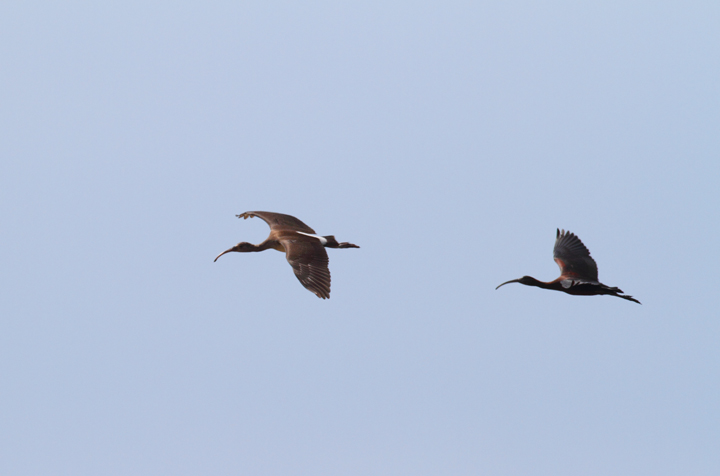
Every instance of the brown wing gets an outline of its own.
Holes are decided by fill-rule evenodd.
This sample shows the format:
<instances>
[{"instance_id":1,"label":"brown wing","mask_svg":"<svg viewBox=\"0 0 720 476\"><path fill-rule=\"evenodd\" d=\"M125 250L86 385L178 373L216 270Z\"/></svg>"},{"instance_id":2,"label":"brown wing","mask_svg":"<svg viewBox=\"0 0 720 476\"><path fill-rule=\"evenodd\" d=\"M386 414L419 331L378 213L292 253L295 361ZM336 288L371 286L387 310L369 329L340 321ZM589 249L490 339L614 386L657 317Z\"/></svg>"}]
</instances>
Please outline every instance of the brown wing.
<instances>
[{"instance_id":1,"label":"brown wing","mask_svg":"<svg viewBox=\"0 0 720 476\"><path fill-rule=\"evenodd\" d=\"M281 242L286 251L286 257L293 269L296 276L303 286L321 298L326 299L330 297L330 284L331 280L328 265L329 260L326 252L320 241L314 240L309 241L301 240L282 240Z\"/></svg>"},{"instance_id":2,"label":"brown wing","mask_svg":"<svg viewBox=\"0 0 720 476\"><path fill-rule=\"evenodd\" d=\"M270 227L272 231L279 231L288 230L301 231L307 233L315 234L314 230L298 219L292 216L284 214L260 211L252 211L236 215L239 218L245 218L258 217L265 221Z\"/></svg>"},{"instance_id":3,"label":"brown wing","mask_svg":"<svg viewBox=\"0 0 720 476\"><path fill-rule=\"evenodd\" d=\"M561 277L570 278L578 278L584 280L598 282L598 271L596 263L590 255L589 251L577 236L570 232L562 231L558 229L554 249L554 259L560 268L561 272Z\"/></svg>"}]
</instances>

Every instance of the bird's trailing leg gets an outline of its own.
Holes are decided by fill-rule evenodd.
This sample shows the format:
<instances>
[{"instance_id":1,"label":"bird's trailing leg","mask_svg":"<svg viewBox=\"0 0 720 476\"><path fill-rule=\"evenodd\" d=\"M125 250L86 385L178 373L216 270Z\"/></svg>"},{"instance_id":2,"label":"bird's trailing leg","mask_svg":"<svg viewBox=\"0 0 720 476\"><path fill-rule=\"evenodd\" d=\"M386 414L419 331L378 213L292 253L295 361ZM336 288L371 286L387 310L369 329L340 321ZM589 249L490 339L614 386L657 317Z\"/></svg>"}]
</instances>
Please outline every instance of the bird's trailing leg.
<instances>
[{"instance_id":1,"label":"bird's trailing leg","mask_svg":"<svg viewBox=\"0 0 720 476\"><path fill-rule=\"evenodd\" d=\"M618 297L641 304L641 302L631 296L622 294L624 292L617 287L611 287L601 284L602 291L600 294L612 295Z\"/></svg>"},{"instance_id":2,"label":"bird's trailing leg","mask_svg":"<svg viewBox=\"0 0 720 476\"><path fill-rule=\"evenodd\" d=\"M357 245L347 242L338 243L333 235L332 235L322 237L327 241L323 246L330 248L360 248Z\"/></svg>"}]
</instances>

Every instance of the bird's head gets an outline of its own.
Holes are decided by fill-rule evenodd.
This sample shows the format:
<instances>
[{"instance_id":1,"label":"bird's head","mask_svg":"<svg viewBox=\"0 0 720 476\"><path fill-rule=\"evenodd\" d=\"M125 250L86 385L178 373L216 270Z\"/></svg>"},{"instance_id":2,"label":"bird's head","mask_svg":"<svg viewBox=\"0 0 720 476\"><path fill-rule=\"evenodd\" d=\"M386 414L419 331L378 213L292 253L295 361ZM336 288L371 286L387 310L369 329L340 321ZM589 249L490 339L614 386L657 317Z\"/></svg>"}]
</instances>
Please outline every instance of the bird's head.
<instances>
[{"instance_id":1,"label":"bird's head","mask_svg":"<svg viewBox=\"0 0 720 476\"><path fill-rule=\"evenodd\" d=\"M523 277L505 282L496 287L496 289L506 284L513 283L518 283L526 285L533 285L538 282L537 281L536 279L529 276L523 276Z\"/></svg>"},{"instance_id":2,"label":"bird's head","mask_svg":"<svg viewBox=\"0 0 720 476\"><path fill-rule=\"evenodd\" d=\"M247 242L242 242L224 251L217 256L214 261L217 261L218 258L223 255L230 252L247 252L254 251L257 246Z\"/></svg>"}]
</instances>

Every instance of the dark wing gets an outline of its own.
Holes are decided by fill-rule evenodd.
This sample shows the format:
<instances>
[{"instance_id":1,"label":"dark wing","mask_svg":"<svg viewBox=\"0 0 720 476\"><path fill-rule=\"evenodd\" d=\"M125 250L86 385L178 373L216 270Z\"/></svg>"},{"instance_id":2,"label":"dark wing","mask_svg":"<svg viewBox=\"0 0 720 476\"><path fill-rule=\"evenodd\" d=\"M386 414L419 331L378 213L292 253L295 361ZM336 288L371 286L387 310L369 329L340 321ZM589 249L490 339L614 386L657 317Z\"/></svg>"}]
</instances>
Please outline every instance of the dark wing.
<instances>
[{"instance_id":1,"label":"dark wing","mask_svg":"<svg viewBox=\"0 0 720 476\"><path fill-rule=\"evenodd\" d=\"M260 211L253 211L235 215L239 218L245 218L258 217L265 221L270 227L272 231L290 230L301 231L307 233L315 234L314 230L298 219L292 216L284 214Z\"/></svg>"},{"instance_id":2,"label":"dark wing","mask_svg":"<svg viewBox=\"0 0 720 476\"><path fill-rule=\"evenodd\" d=\"M329 260L326 251L320 242L316 240L309 241L301 240L282 240L281 242L286 250L286 257L293 269L296 276L303 286L321 298L326 299L330 297L330 284L331 280L328 265Z\"/></svg>"},{"instance_id":3,"label":"dark wing","mask_svg":"<svg viewBox=\"0 0 720 476\"><path fill-rule=\"evenodd\" d=\"M561 272L561 277L585 280L594 282L598 282L598 271L596 263L590 255L589 251L577 236L570 232L562 231L558 229L554 249L554 259L560 268Z\"/></svg>"}]
</instances>

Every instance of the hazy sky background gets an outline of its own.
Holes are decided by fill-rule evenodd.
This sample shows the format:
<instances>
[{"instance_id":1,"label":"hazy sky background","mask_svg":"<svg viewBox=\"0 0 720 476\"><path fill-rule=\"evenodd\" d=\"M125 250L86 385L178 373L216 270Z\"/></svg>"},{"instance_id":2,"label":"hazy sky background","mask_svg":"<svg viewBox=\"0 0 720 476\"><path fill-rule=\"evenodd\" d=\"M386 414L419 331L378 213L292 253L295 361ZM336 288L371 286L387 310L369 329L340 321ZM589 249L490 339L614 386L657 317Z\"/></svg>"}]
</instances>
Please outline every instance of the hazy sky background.
<instances>
[{"instance_id":1,"label":"hazy sky background","mask_svg":"<svg viewBox=\"0 0 720 476\"><path fill-rule=\"evenodd\" d=\"M471 2L4 2L0 12L0 471L8 475L679 475L720 475L720 250L720 3L715 1ZM316 230L359 245L361 249L329 250L333 298L322 301L301 286L281 253L215 255L240 241L261 242L269 231L261 219L238 220L234 215L252 209L294 214ZM515 284L494 290L501 282L527 275L550 281L559 275L551 256L557 228L570 229L583 240L598 263L601 281L638 298L642 305L611 297L576 297Z\"/></svg>"}]
</instances>

